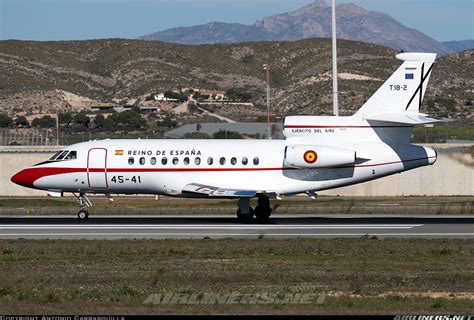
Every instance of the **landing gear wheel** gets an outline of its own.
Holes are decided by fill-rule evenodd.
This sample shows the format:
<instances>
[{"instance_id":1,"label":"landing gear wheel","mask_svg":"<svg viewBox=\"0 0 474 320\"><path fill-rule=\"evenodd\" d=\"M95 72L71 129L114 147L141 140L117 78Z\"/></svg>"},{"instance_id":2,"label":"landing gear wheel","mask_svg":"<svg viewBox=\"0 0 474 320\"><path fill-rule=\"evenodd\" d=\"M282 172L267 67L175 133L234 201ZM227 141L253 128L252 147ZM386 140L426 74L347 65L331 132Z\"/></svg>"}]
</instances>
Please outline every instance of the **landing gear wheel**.
<instances>
[{"instance_id":1,"label":"landing gear wheel","mask_svg":"<svg viewBox=\"0 0 474 320\"><path fill-rule=\"evenodd\" d=\"M91 202L90 201L87 197L85 193L79 193L79 195L76 195L76 193L73 193L73 194L77 199L79 203L80 207L80 211L78 212L78 216L79 220L87 220L89 215L87 210L86 209L92 206Z\"/></svg>"},{"instance_id":2,"label":"landing gear wheel","mask_svg":"<svg viewBox=\"0 0 474 320\"><path fill-rule=\"evenodd\" d=\"M269 207L258 205L257 205L255 209L255 215L258 221L267 221L269 218L272 212L272 209L268 206Z\"/></svg>"},{"instance_id":3,"label":"landing gear wheel","mask_svg":"<svg viewBox=\"0 0 474 320\"><path fill-rule=\"evenodd\" d=\"M257 201L258 204L255 209L255 215L258 220L263 221L267 221L269 218L272 212L272 210L270 206L270 203L269 198L263 195L259 195Z\"/></svg>"},{"instance_id":4,"label":"landing gear wheel","mask_svg":"<svg viewBox=\"0 0 474 320\"><path fill-rule=\"evenodd\" d=\"M250 207L249 209L249 213L247 214L243 214L242 215L240 207L237 211L237 216L239 220L241 220L245 222L250 222L252 219L254 215L254 211L253 208Z\"/></svg>"},{"instance_id":5,"label":"landing gear wheel","mask_svg":"<svg viewBox=\"0 0 474 320\"><path fill-rule=\"evenodd\" d=\"M88 215L89 215L87 210L81 210L78 212L78 216L79 220L84 220L88 219Z\"/></svg>"}]
</instances>

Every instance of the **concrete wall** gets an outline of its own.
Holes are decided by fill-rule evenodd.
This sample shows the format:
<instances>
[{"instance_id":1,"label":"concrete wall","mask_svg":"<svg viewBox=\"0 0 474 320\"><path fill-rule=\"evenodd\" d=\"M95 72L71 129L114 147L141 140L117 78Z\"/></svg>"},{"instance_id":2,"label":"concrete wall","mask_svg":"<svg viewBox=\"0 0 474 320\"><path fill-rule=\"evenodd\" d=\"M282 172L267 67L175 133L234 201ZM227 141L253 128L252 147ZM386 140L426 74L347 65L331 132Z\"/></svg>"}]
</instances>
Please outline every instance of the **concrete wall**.
<instances>
[{"instance_id":1,"label":"concrete wall","mask_svg":"<svg viewBox=\"0 0 474 320\"><path fill-rule=\"evenodd\" d=\"M352 186L322 192L318 194L325 195L358 196L389 196L412 195L474 195L474 161L468 147L461 148L457 145L439 145L434 147L438 150L438 160L434 165L421 168L372 181ZM0 196L29 196L40 195L45 196L46 192L24 188L14 184L9 180L13 174L27 167L45 160L52 156L60 148L56 147L0 147Z\"/></svg>"}]
</instances>

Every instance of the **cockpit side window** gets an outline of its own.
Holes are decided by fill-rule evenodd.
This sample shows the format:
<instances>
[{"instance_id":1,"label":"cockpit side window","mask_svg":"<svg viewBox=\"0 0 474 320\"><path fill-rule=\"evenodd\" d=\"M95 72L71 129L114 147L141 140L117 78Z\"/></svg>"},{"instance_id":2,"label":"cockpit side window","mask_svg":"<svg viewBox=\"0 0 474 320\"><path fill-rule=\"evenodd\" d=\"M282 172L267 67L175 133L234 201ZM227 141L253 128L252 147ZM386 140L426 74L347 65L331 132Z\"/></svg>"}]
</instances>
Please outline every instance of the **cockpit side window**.
<instances>
[{"instance_id":1,"label":"cockpit side window","mask_svg":"<svg viewBox=\"0 0 474 320\"><path fill-rule=\"evenodd\" d=\"M77 159L77 151L70 151L64 159L66 160L70 160Z\"/></svg>"}]
</instances>

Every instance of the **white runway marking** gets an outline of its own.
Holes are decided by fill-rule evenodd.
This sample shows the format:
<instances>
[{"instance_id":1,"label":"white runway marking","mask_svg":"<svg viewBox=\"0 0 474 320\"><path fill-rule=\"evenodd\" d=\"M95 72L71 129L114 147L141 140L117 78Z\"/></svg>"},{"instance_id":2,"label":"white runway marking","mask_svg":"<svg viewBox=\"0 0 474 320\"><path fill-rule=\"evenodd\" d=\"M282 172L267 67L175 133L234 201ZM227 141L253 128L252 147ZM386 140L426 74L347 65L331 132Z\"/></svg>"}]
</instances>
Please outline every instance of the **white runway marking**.
<instances>
[{"instance_id":1,"label":"white runway marking","mask_svg":"<svg viewBox=\"0 0 474 320\"><path fill-rule=\"evenodd\" d=\"M197 237L210 236L224 237L253 236L257 237L263 235L269 237L279 236L304 237L306 236L311 237L318 236L316 237L325 236L337 237L350 236L360 236L371 235L392 237L397 236L474 236L474 233L415 233L417 234L409 233L376 233L320 233L316 234L312 233L273 233L269 234L255 233L208 233L210 234L202 233L105 233L101 234L93 233L56 233L52 234L34 233L21 233L1 234L1 236L12 236L19 237L28 236L53 237L57 236L64 237L73 237L92 236L96 237L107 236L114 236L118 237L125 236L175 236Z\"/></svg>"},{"instance_id":2,"label":"white runway marking","mask_svg":"<svg viewBox=\"0 0 474 320\"><path fill-rule=\"evenodd\" d=\"M104 230L125 229L148 230L146 229L155 230L180 229L211 230L215 229L232 230L239 230L243 228L250 230L267 230L290 229L409 229L422 226L424 224L408 225L405 224L401 225L384 224L376 225L372 224L362 225L283 225L235 225L231 226L227 225L127 225L122 225L0 225L0 230L22 229L27 230L35 229L48 230L59 230L70 229L87 230L91 229L95 230L100 229Z\"/></svg>"}]
</instances>

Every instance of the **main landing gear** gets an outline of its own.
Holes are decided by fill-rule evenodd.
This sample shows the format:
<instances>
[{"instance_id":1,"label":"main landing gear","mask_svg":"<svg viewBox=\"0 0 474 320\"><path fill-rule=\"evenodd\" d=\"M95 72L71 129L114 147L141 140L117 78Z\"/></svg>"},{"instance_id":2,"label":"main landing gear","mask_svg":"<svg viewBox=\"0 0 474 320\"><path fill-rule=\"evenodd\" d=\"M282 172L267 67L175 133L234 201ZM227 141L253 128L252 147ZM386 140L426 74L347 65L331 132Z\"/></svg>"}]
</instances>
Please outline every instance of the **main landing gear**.
<instances>
[{"instance_id":1,"label":"main landing gear","mask_svg":"<svg viewBox=\"0 0 474 320\"><path fill-rule=\"evenodd\" d=\"M262 195L258 195L257 204L254 210L250 205L250 198L240 198L238 202L238 206L237 215L238 219L246 222L250 222L255 215L257 220L263 222L268 221L272 211L268 197Z\"/></svg>"},{"instance_id":2,"label":"main landing gear","mask_svg":"<svg viewBox=\"0 0 474 320\"><path fill-rule=\"evenodd\" d=\"M78 216L79 220L84 220L88 219L89 214L87 210L87 208L91 207L92 205L90 201L85 194L86 193L79 193L79 195L76 195L74 192L73 194L77 199L80 205L80 209L78 213Z\"/></svg>"}]
</instances>

